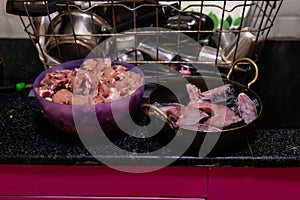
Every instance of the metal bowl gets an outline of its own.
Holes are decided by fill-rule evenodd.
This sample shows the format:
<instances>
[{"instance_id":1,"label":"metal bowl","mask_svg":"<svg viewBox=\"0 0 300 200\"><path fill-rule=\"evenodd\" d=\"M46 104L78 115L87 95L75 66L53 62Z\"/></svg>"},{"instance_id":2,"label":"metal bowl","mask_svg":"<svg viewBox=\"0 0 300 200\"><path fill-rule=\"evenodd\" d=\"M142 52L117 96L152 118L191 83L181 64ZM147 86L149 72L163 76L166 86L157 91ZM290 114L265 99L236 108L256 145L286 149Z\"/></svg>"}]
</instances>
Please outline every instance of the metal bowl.
<instances>
[{"instance_id":1,"label":"metal bowl","mask_svg":"<svg viewBox=\"0 0 300 200\"><path fill-rule=\"evenodd\" d=\"M51 22L48 27L46 33L52 35L46 39L45 47L45 51L47 54L61 62L63 62L78 59L82 59L86 57L99 43L107 38L100 34L107 34L112 33L112 29L110 25L101 17L96 14L84 13L76 10L72 10L71 12L64 11L58 14Z\"/></svg>"},{"instance_id":2,"label":"metal bowl","mask_svg":"<svg viewBox=\"0 0 300 200\"><path fill-rule=\"evenodd\" d=\"M81 105L83 106L76 105L76 116L80 111L80 119L76 121L76 125L74 122L74 105L61 104L49 101L42 97L34 90L37 102L39 107L44 115L52 125L62 132L74 134L78 134L76 126L79 124L85 124L90 122L89 118L91 114L95 113L99 123L97 124L89 124L89 129L100 125L104 133L107 134L113 133L119 130L119 128L116 123L115 118L118 117L118 121L124 119L124 123L128 117L127 113L128 109L131 116L134 116L137 112L143 95L144 89L144 84L142 84L136 91L131 94L116 100L110 102L93 105ZM76 60L63 63L48 69L42 72L34 81L33 88L40 86L41 80L45 77L46 73L50 72L54 70L71 69L76 67L80 67L84 60L82 59L80 60ZM113 62L112 65L117 64L122 65L130 70L135 72L141 75L144 81L144 75L142 71L138 68L131 64L126 63L122 62ZM87 136L94 133L90 130L86 130ZM113 115L112 108L114 112ZM115 114L116 112L117 116Z\"/></svg>"}]
</instances>

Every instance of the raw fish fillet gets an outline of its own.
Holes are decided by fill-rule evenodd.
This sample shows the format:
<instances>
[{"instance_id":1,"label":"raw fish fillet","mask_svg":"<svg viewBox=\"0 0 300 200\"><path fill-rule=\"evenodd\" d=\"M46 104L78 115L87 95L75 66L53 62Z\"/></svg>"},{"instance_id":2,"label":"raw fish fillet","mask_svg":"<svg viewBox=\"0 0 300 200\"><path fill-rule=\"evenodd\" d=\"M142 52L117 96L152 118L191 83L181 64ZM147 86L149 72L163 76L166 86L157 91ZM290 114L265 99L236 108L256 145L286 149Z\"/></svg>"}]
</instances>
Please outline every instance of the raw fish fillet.
<instances>
[{"instance_id":1,"label":"raw fish fillet","mask_svg":"<svg viewBox=\"0 0 300 200\"><path fill-rule=\"evenodd\" d=\"M248 124L253 121L253 120L257 118L257 110L254 102L244 93L240 93L237 98L237 104L239 113L242 118L246 124Z\"/></svg>"},{"instance_id":2,"label":"raw fish fillet","mask_svg":"<svg viewBox=\"0 0 300 200\"><path fill-rule=\"evenodd\" d=\"M219 128L222 128L241 121L242 119L238 116L236 115L234 111L229 108L225 106L216 104L211 102L199 100L198 102L191 103L191 107L192 106L196 108L212 114L210 115L213 115L206 121L202 123Z\"/></svg>"},{"instance_id":3,"label":"raw fish fillet","mask_svg":"<svg viewBox=\"0 0 300 200\"><path fill-rule=\"evenodd\" d=\"M233 94L235 94L235 91L232 84L226 84L221 86L220 86L216 88L212 89L202 92L201 91L200 97L202 100L211 101L215 103L222 102L224 102L229 101L227 100L237 97Z\"/></svg>"}]
</instances>

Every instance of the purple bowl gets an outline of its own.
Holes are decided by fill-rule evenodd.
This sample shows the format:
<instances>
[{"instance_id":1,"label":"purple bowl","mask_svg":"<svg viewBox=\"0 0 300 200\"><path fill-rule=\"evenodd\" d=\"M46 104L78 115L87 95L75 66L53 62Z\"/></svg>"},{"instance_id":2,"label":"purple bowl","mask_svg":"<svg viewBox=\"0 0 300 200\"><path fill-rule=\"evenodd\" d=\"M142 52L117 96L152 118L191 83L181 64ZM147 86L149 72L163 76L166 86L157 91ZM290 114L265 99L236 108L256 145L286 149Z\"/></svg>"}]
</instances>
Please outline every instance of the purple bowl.
<instances>
[{"instance_id":1,"label":"purple bowl","mask_svg":"<svg viewBox=\"0 0 300 200\"><path fill-rule=\"evenodd\" d=\"M118 131L119 127L116 122L115 118L118 117L118 122L124 118L124 123L128 118L128 111L132 117L136 114L139 108L142 98L144 90L144 83L135 92L131 94L114 101L110 102L93 105L86 105L82 106L76 105L76 115L81 114L77 111L82 112L82 116L79 121L77 116L76 119L76 125L85 124L86 127L91 127L92 130L94 126L100 125L105 134L109 134ZM38 105L44 115L53 126L62 131L66 133L77 134L77 129L74 122L74 109L72 105L61 104L49 101L42 97L34 90ZM76 67L80 67L84 60L83 58L79 60L69 61L58 65L48 69L42 72L34 81L33 88L39 87L41 81L47 73L56 70L68 69L72 69ZM141 75L144 81L144 75L142 71L138 68L131 64L122 62L114 61L111 65L118 64L122 65L130 70L135 72ZM89 113L92 107L93 116L94 112L98 120L98 124L91 124L91 120L89 120ZM87 130L86 133L88 135L94 132ZM114 116L112 110L112 106L114 106ZM123 112L126 110L127 112Z\"/></svg>"}]
</instances>

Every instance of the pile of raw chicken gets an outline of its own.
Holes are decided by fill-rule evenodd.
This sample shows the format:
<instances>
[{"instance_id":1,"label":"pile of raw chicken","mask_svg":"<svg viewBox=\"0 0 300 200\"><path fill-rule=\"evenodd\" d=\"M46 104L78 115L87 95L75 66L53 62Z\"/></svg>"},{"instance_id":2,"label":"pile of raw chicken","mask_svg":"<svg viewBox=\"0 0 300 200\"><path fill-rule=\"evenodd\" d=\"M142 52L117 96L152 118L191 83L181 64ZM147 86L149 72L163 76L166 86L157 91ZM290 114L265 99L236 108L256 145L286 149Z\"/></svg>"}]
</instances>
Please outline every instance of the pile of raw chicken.
<instances>
[{"instance_id":1,"label":"pile of raw chicken","mask_svg":"<svg viewBox=\"0 0 300 200\"><path fill-rule=\"evenodd\" d=\"M189 95L190 101L187 105L183 105L176 103L164 104L160 108L176 125L182 128L197 131L211 131L211 132L224 130L235 125L249 124L258 117L257 108L259 106L257 100L251 100L248 95L244 93L239 93L236 97L235 91L232 84L228 84L209 90L203 92L193 84L188 83L186 86L187 91Z\"/></svg>"},{"instance_id":2,"label":"pile of raw chicken","mask_svg":"<svg viewBox=\"0 0 300 200\"><path fill-rule=\"evenodd\" d=\"M40 83L40 86L35 88L35 89L40 96L50 101L63 104L70 104L83 105L104 103L119 99L123 97L131 94L139 88L143 84L143 79L141 75L131 71L122 65L115 65L111 66L111 59L99 59L89 59L85 60L80 68L74 68L71 70L67 69L48 72Z\"/></svg>"}]
</instances>

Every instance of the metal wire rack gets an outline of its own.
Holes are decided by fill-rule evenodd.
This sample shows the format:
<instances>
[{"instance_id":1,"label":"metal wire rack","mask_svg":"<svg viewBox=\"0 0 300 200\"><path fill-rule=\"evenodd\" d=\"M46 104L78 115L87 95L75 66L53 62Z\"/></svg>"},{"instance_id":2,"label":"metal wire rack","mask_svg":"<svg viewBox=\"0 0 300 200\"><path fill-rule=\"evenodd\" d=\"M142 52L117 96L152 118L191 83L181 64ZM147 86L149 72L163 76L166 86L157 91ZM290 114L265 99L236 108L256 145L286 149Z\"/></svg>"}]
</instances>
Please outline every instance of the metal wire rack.
<instances>
[{"instance_id":1,"label":"metal wire rack","mask_svg":"<svg viewBox=\"0 0 300 200\"><path fill-rule=\"evenodd\" d=\"M84 58L93 52L97 52L96 56L108 56L128 62L136 64L162 63L172 66L192 66L198 64L213 64L227 69L237 58L247 57L257 61L264 43L267 38L283 0L248 1L244 0L231 1L227 0L207 1L143 1L139 0L105 1L83 0L76 1L66 0L62 1L7 0L6 12L12 14L19 15L26 32L36 47L39 57L46 68L68 60Z\"/></svg>"}]
</instances>

